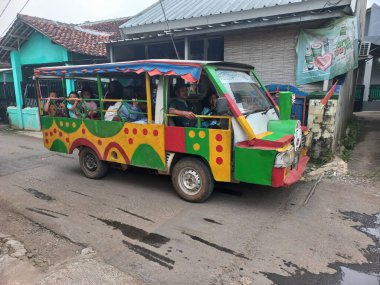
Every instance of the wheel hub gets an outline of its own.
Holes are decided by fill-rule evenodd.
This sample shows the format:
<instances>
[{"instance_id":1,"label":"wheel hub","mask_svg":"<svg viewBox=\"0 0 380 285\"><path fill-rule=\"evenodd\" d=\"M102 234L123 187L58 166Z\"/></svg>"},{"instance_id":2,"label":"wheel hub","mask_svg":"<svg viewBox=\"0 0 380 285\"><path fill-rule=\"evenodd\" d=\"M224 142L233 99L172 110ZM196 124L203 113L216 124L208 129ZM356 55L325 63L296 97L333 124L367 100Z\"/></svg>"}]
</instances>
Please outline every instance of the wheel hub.
<instances>
[{"instance_id":1,"label":"wheel hub","mask_svg":"<svg viewBox=\"0 0 380 285\"><path fill-rule=\"evenodd\" d=\"M90 153L85 156L85 164L86 168L90 171L94 171L96 170L98 166L97 161L93 154L90 154Z\"/></svg>"},{"instance_id":2,"label":"wheel hub","mask_svg":"<svg viewBox=\"0 0 380 285\"><path fill-rule=\"evenodd\" d=\"M178 177L182 191L189 195L194 195L198 193L201 190L202 184L200 175L193 169L186 168L188 169L182 169Z\"/></svg>"}]
</instances>

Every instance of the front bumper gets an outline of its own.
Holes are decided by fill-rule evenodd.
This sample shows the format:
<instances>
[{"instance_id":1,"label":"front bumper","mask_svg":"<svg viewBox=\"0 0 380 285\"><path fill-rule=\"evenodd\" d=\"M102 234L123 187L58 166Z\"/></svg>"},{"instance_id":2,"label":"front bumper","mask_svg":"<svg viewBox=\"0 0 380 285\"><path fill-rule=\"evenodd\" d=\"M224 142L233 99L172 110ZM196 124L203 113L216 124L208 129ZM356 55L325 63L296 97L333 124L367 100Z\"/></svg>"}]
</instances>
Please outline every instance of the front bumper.
<instances>
[{"instance_id":1,"label":"front bumper","mask_svg":"<svg viewBox=\"0 0 380 285\"><path fill-rule=\"evenodd\" d=\"M302 175L306 168L307 162L309 161L309 157L305 155L301 157L300 157L297 165L292 169L289 168L291 167L285 168L273 168L272 177L272 187L276 187L289 186L295 183L301 179Z\"/></svg>"}]
</instances>

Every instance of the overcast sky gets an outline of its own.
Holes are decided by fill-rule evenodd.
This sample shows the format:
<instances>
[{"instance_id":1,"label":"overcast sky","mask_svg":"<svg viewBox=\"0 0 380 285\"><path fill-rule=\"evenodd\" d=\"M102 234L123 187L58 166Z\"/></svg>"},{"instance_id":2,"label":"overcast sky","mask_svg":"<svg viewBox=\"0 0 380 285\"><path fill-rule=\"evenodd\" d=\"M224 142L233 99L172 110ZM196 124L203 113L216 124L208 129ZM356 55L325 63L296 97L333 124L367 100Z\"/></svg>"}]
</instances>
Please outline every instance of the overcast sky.
<instances>
[{"instance_id":1,"label":"overcast sky","mask_svg":"<svg viewBox=\"0 0 380 285\"><path fill-rule=\"evenodd\" d=\"M93 21L116 18L130 16L134 15L146 8L159 0L30 0L21 13L24 14L55 20L67 23L81 23L87 21ZM9 5L0 18L0 36L1 36L16 16L27 0L11 0ZM0 0L0 13L2 12L9 0Z\"/></svg>"},{"instance_id":2,"label":"overcast sky","mask_svg":"<svg viewBox=\"0 0 380 285\"><path fill-rule=\"evenodd\" d=\"M87 21L93 21L123 17L134 15L159 0L30 0L22 12L24 14L55 20L67 23L81 23ZM0 18L0 37L4 33L16 16L27 0L11 0L9 5ZM5 7L8 1L9 0L0 0L0 14ZM367 7L370 7L374 3L380 4L380 0L367 0Z\"/></svg>"}]
</instances>

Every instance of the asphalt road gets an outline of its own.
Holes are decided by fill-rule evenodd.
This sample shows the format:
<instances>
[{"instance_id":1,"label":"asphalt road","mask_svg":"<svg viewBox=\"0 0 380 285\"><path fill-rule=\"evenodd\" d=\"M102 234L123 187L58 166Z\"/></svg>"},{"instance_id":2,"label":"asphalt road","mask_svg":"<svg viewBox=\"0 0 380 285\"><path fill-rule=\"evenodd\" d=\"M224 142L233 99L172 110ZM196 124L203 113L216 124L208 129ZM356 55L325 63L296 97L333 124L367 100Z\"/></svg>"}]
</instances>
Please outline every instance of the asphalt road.
<instances>
[{"instance_id":1,"label":"asphalt road","mask_svg":"<svg viewBox=\"0 0 380 285\"><path fill-rule=\"evenodd\" d=\"M93 247L107 263L149 284L328 284L346 284L344 275L379 284L380 260L371 254L379 250L379 240L373 232L380 228L380 192L378 188L326 180L322 181L308 203L303 204L315 182L301 182L290 188L274 189L252 185L217 185L216 190L208 201L202 204L192 204L179 199L172 188L170 178L165 176L157 176L140 169L133 169L126 172L112 170L109 175L101 180L91 180L84 177L80 171L77 154L66 155L50 152L44 149L41 139L25 136L15 132L3 130L0 134L0 201L10 206L16 211L76 244Z\"/></svg>"}]
</instances>

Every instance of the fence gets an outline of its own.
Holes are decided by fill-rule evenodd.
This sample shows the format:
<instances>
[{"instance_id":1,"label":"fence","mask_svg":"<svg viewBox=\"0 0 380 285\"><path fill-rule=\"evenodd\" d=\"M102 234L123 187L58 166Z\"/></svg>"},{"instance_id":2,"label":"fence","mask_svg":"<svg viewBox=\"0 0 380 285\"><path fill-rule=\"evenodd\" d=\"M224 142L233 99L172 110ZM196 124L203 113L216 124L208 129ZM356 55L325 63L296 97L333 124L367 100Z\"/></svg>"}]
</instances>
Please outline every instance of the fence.
<instances>
[{"instance_id":1,"label":"fence","mask_svg":"<svg viewBox=\"0 0 380 285\"><path fill-rule=\"evenodd\" d=\"M370 88L369 97L369 101L380 100L380 85L371 85Z\"/></svg>"}]
</instances>

